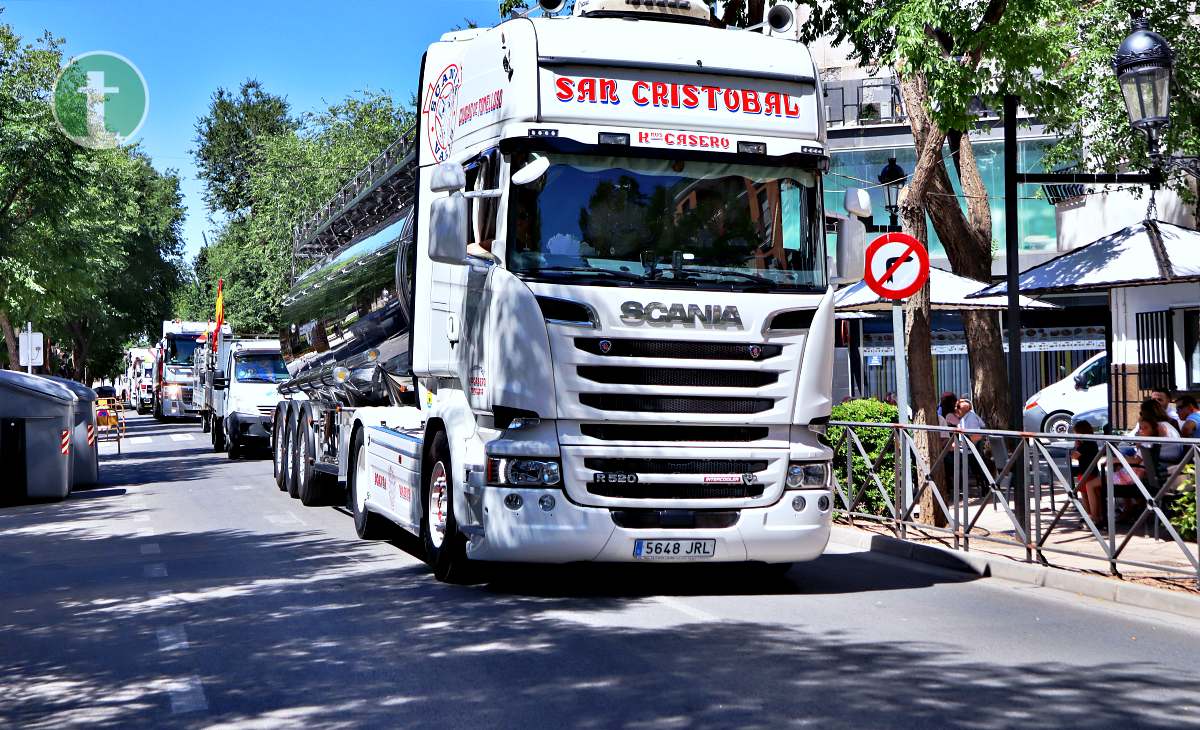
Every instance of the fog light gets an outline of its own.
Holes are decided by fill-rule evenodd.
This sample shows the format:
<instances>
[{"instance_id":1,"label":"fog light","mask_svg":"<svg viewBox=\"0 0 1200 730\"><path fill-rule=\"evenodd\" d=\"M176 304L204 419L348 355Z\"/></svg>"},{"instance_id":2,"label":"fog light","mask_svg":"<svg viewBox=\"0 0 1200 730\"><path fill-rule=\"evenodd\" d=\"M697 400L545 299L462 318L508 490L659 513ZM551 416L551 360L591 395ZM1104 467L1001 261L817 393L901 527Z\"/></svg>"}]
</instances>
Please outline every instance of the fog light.
<instances>
[{"instance_id":1,"label":"fog light","mask_svg":"<svg viewBox=\"0 0 1200 730\"><path fill-rule=\"evenodd\" d=\"M505 506L514 511L521 509L523 505L523 499L521 495L516 493L509 493L504 499Z\"/></svg>"},{"instance_id":2,"label":"fog light","mask_svg":"<svg viewBox=\"0 0 1200 730\"><path fill-rule=\"evenodd\" d=\"M539 500L539 505L543 511L548 512L552 511L556 505L556 499L551 495L547 494L541 496Z\"/></svg>"},{"instance_id":3,"label":"fog light","mask_svg":"<svg viewBox=\"0 0 1200 730\"><path fill-rule=\"evenodd\" d=\"M792 506L795 512L803 512L806 507L806 500L803 496L797 495L792 501Z\"/></svg>"},{"instance_id":4,"label":"fog light","mask_svg":"<svg viewBox=\"0 0 1200 730\"><path fill-rule=\"evenodd\" d=\"M830 506L830 500L828 496L821 496L818 500L818 507L820 511L824 512L829 510Z\"/></svg>"}]
</instances>

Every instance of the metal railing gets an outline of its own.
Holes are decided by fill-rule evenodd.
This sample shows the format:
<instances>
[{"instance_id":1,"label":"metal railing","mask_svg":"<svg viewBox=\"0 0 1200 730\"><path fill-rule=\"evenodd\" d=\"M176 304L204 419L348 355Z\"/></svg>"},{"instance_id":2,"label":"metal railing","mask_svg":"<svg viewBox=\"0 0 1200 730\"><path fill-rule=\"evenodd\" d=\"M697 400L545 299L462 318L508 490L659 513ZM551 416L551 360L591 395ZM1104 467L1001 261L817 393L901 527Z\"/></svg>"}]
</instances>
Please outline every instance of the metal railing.
<instances>
[{"instance_id":1,"label":"metal railing","mask_svg":"<svg viewBox=\"0 0 1200 730\"><path fill-rule=\"evenodd\" d=\"M1194 488L1200 471L1200 440L1072 434L1064 435L995 430L966 431L959 428L833 421L829 436L836 453L833 481L837 511L851 521L869 520L888 527L896 536L907 539L911 533L937 538L956 549L969 551L974 540L1016 547L1026 561L1049 565L1048 553L1102 561L1114 576L1122 565L1161 573L1193 577L1200 589L1200 534L1193 542L1183 539L1164 508ZM1072 470L1071 454L1075 441L1096 443L1096 456ZM1129 556L1130 543L1136 535L1155 538L1151 557ZM990 507L1006 530L981 530L980 522ZM1097 505L1103 499L1104 512L1097 521L1085 506L1088 483ZM1119 526L1119 500L1130 503L1123 512L1137 515L1130 524ZM1159 546L1177 546L1179 559L1168 562ZM923 439L930 443L923 453L917 443ZM917 518L923 501L926 513Z\"/></svg>"}]
</instances>

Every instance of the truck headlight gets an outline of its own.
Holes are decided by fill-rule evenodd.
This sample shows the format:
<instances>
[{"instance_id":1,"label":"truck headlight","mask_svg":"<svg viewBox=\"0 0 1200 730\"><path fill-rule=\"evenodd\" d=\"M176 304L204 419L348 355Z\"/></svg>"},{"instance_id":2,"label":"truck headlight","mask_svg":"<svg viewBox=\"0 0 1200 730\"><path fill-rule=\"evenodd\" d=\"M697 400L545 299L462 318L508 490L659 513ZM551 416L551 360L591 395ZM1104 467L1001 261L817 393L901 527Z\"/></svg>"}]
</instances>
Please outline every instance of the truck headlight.
<instances>
[{"instance_id":1,"label":"truck headlight","mask_svg":"<svg viewBox=\"0 0 1200 730\"><path fill-rule=\"evenodd\" d=\"M168 384L164 386L164 396L169 399L177 399L181 397L182 389L179 384Z\"/></svg>"},{"instance_id":2,"label":"truck headlight","mask_svg":"<svg viewBox=\"0 0 1200 730\"><path fill-rule=\"evenodd\" d=\"M487 461L487 484L499 486L540 487L558 487L561 483L562 477L560 464L554 460L522 458L511 458L489 457Z\"/></svg>"},{"instance_id":3,"label":"truck headlight","mask_svg":"<svg viewBox=\"0 0 1200 730\"><path fill-rule=\"evenodd\" d=\"M824 488L828 486L830 472L828 463L823 462L819 463L793 463L789 465L785 482L787 489L805 489Z\"/></svg>"}]
</instances>

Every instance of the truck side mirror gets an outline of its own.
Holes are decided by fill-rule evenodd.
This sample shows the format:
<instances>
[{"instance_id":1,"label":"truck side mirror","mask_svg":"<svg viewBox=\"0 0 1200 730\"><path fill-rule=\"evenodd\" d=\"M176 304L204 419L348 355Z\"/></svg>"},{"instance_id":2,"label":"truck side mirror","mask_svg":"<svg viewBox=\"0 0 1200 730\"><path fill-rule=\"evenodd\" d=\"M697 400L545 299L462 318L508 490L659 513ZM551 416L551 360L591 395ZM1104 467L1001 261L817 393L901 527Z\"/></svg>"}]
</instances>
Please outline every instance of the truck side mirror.
<instances>
[{"instance_id":1,"label":"truck side mirror","mask_svg":"<svg viewBox=\"0 0 1200 730\"><path fill-rule=\"evenodd\" d=\"M433 171L430 186L432 192L447 192L451 194L446 197L436 199L431 203L430 216L429 249L430 259L436 262L450 264L461 264L466 260L468 206L462 190L465 186L465 174L461 165L444 163L438 165Z\"/></svg>"}]
</instances>

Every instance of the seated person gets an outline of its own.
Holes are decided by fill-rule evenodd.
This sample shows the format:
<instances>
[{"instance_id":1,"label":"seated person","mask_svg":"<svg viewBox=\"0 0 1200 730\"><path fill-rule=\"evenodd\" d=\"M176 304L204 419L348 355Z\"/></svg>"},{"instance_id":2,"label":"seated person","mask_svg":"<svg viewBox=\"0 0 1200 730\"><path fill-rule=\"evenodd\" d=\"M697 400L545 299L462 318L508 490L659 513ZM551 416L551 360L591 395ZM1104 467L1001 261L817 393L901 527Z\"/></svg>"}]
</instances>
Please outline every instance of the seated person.
<instances>
[{"instance_id":1,"label":"seated person","mask_svg":"<svg viewBox=\"0 0 1200 730\"><path fill-rule=\"evenodd\" d=\"M1188 395L1180 395L1176 401L1177 411L1181 420L1180 434L1185 438L1200 438L1200 405L1195 397Z\"/></svg>"},{"instance_id":2,"label":"seated person","mask_svg":"<svg viewBox=\"0 0 1200 730\"><path fill-rule=\"evenodd\" d=\"M1167 418L1161 405L1152 399L1145 399L1140 406L1136 435L1144 437L1179 438L1179 433ZM1145 477L1145 470L1140 453L1130 447L1123 447L1121 451L1129 465L1128 470L1118 458L1110 459L1108 465L1114 487L1131 486ZM1106 522L1104 510L1106 495L1103 475L1097 474L1086 481L1082 487L1085 493L1084 502L1093 521L1098 524ZM1132 508L1123 509L1122 517L1127 516ZM1141 448L1151 448L1153 443L1143 443ZM1139 496L1135 497L1135 501L1144 501L1139 491Z\"/></svg>"}]
</instances>

